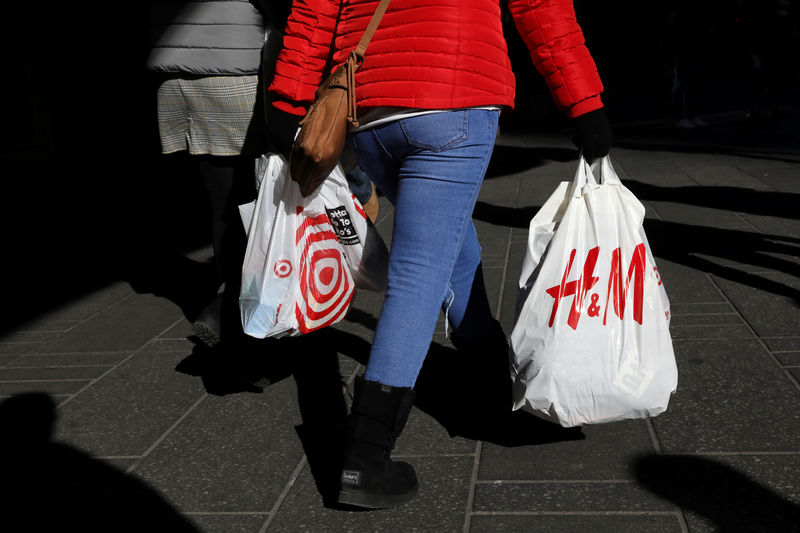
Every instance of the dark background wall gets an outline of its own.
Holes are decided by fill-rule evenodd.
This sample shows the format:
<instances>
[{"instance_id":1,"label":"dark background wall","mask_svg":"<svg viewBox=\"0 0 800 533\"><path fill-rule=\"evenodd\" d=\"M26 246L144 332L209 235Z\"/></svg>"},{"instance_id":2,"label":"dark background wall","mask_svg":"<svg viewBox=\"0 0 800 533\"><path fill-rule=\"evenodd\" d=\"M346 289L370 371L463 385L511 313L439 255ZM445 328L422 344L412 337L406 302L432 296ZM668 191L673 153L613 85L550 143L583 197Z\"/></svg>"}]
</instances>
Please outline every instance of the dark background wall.
<instances>
[{"instance_id":1,"label":"dark background wall","mask_svg":"<svg viewBox=\"0 0 800 533\"><path fill-rule=\"evenodd\" d=\"M144 67L147 51L147 2L82 2L34 3L17 0L6 3L2 39L5 63L3 90L4 116L0 154L3 171L0 218L6 291L3 330L92 288L125 278L146 290L148 279L179 261L181 253L206 243L205 197L196 178L181 170L180 159L160 156L155 114L155 82ZM575 2L579 18L607 89L604 97L613 123L673 121L671 95L673 50L676 43L693 42L701 68L699 108L707 113L744 112L750 106L758 77L750 55L755 46L769 67L773 102L780 106L793 105L798 93L798 16L796 2L784 1L661 3L627 0L583 1ZM503 118L506 129L558 131L569 126L555 110L545 87L532 67L524 46L507 20L510 53L518 79L517 111ZM675 9L687 9L692 33L674 23Z\"/></svg>"},{"instance_id":2,"label":"dark background wall","mask_svg":"<svg viewBox=\"0 0 800 533\"><path fill-rule=\"evenodd\" d=\"M605 85L604 101L614 122L671 119L675 112L671 95L676 54L683 50L689 52L697 67L696 107L701 114L747 110L752 104L760 84L770 88L775 105L788 105L796 101L800 66L800 10L795 0L672 0L668 2L644 2L632 0L609 0L605 1L575 0L576 13ZM545 113L549 98L545 88L532 67L521 39L514 33L512 22L506 21L507 36L518 79L517 108L527 107L526 96L531 93L536 94L536 110ZM759 71L753 66L754 53L762 65Z\"/></svg>"}]
</instances>

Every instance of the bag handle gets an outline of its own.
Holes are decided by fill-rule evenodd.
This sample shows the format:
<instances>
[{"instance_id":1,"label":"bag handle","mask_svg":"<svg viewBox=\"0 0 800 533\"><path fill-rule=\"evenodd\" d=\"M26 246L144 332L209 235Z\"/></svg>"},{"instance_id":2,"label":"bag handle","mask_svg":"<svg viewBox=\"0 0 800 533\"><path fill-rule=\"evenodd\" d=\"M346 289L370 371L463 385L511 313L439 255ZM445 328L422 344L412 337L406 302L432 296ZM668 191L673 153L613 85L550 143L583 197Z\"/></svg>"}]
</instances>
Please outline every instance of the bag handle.
<instances>
[{"instance_id":1,"label":"bag handle","mask_svg":"<svg viewBox=\"0 0 800 533\"><path fill-rule=\"evenodd\" d=\"M591 166L591 171L595 176L599 178L599 182L605 185L621 185L621 181L611 163L610 157L607 155L602 157L599 161L595 161Z\"/></svg>"},{"instance_id":2,"label":"bag handle","mask_svg":"<svg viewBox=\"0 0 800 533\"><path fill-rule=\"evenodd\" d=\"M573 182L573 195L577 197L581 196L584 187L588 186L595 189L601 185L620 186L622 183L614 168L608 155L604 156L599 160L594 161L591 165L585 160L581 151L579 156L578 167Z\"/></svg>"},{"instance_id":3,"label":"bag handle","mask_svg":"<svg viewBox=\"0 0 800 533\"><path fill-rule=\"evenodd\" d=\"M593 166L590 166L583 156L582 150L581 149L578 162L578 167L573 180L573 195L576 197L581 197L584 187L588 186L592 188L597 188L599 184L593 173Z\"/></svg>"}]
</instances>

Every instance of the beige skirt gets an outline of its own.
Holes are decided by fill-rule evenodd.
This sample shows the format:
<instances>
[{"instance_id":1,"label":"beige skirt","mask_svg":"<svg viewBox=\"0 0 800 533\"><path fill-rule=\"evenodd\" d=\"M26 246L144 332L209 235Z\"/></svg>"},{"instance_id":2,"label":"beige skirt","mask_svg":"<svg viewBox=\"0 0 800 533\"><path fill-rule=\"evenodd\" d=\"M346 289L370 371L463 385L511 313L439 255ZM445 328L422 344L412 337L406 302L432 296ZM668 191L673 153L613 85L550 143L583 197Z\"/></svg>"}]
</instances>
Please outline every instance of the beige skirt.
<instances>
[{"instance_id":1,"label":"beige skirt","mask_svg":"<svg viewBox=\"0 0 800 533\"><path fill-rule=\"evenodd\" d=\"M257 75L239 76L196 76L177 75L166 77L159 87L157 95L158 121L163 154L186 150L192 154L229 155L240 155L246 136L253 120L258 88L258 79Z\"/></svg>"}]
</instances>

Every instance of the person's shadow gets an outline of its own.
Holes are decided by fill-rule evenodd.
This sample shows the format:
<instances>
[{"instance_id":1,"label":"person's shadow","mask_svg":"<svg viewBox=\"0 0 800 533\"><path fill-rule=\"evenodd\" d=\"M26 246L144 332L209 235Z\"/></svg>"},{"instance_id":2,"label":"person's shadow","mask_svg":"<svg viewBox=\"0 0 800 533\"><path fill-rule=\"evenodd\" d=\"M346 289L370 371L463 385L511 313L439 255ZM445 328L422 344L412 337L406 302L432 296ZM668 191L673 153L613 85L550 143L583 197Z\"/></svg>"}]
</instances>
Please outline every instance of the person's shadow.
<instances>
[{"instance_id":1,"label":"person's shadow","mask_svg":"<svg viewBox=\"0 0 800 533\"><path fill-rule=\"evenodd\" d=\"M295 428L304 450L310 471L324 506L328 508L356 510L337 503L345 447L347 412L347 388L340 369L340 353L356 361L367 361L370 346L368 342L355 335L330 327L306 335L276 339L268 344L269 350L260 354L261 364L248 364L249 372L245 379L260 386L267 386L288 377L294 380L302 423Z\"/></svg>"},{"instance_id":2,"label":"person's shadow","mask_svg":"<svg viewBox=\"0 0 800 533\"><path fill-rule=\"evenodd\" d=\"M672 502L678 506L713 523L717 532L724 533L800 533L800 504L791 501L732 468L717 461L703 457L691 456L666 456L653 454L640 457L634 463L635 474L641 484L655 494Z\"/></svg>"},{"instance_id":3,"label":"person's shadow","mask_svg":"<svg viewBox=\"0 0 800 533\"><path fill-rule=\"evenodd\" d=\"M730 261L757 266L761 270L774 271L789 274L795 277L800 276L800 265L795 259L800 256L800 237L693 225L661 220L646 220L645 228L658 256L677 263L733 281L781 296L788 296L800 303L800 291L786 284L763 275L751 273L736 265L724 264ZM800 194L718 186L690 187L662 187L635 181L626 181L626 185L641 200L673 202L791 220L800 219L800 212L797 208Z\"/></svg>"},{"instance_id":4,"label":"person's shadow","mask_svg":"<svg viewBox=\"0 0 800 533\"><path fill-rule=\"evenodd\" d=\"M581 427L566 428L544 420L524 410L512 411L510 401L511 383L510 376L505 384L498 382L503 377L489 370L488 365L498 364L497 358L506 359L505 352L488 353L479 361L473 360L451 347L433 342L427 355L415 386L416 393L415 406L435 419L450 435L492 443L504 447L515 447L585 439ZM506 395L509 403L504 401Z\"/></svg>"},{"instance_id":5,"label":"person's shadow","mask_svg":"<svg viewBox=\"0 0 800 533\"><path fill-rule=\"evenodd\" d=\"M664 187L633 180L626 180L626 186L641 200L652 200L662 202L672 202L705 207L721 208L736 212L792 219L800 219L800 210L797 205L800 200L800 194L796 193L772 191L762 191L739 187L723 186L702 186Z\"/></svg>"},{"instance_id":6,"label":"person's shadow","mask_svg":"<svg viewBox=\"0 0 800 533\"><path fill-rule=\"evenodd\" d=\"M340 508L337 501L344 448L347 412L346 387L340 369L340 353L359 362L366 362L370 347L368 342L355 335L330 327L297 337L270 338L264 339L242 338L234 345L210 349L200 344L176 366L176 371L201 378L207 393L220 396L242 393L261 393L268 387L290 378L294 380L302 423L295 427L318 491L326 508ZM356 316L365 317L370 315L354 310Z\"/></svg>"},{"instance_id":7,"label":"person's shadow","mask_svg":"<svg viewBox=\"0 0 800 533\"><path fill-rule=\"evenodd\" d=\"M200 530L144 482L75 448L52 440L53 425L56 418L55 404L47 394L29 393L11 397L0 404L0 470L2 477L0 484L0 504L3 510L2 520L5 525L24 525L25 531L136 532L148 531L169 532L196 532Z\"/></svg>"},{"instance_id":8,"label":"person's shadow","mask_svg":"<svg viewBox=\"0 0 800 533\"><path fill-rule=\"evenodd\" d=\"M358 510L336 503L344 450L348 407L346 387L340 369L340 356L366 366L369 357L370 343L361 337L334 327L328 327L307 335L255 341L245 367L221 369L208 361L217 361L216 365L225 364L225 357L211 355L199 348L179 365L179 371L201 376L209 393L221 395L244 392L257 392L284 379L292 378L295 382L302 423L295 428L303 447L316 487L325 507L336 509ZM452 348L432 343L415 388L416 396L415 406L441 424L451 437L459 436L510 447L583 439L581 428L566 429L521 411L492 414L491 419L475 415L483 403L492 401L483 391L469 389L465 383L485 382L482 368L465 366L458 362L464 358ZM347 320L374 329L377 319L367 312L354 308L348 313Z\"/></svg>"},{"instance_id":9,"label":"person's shadow","mask_svg":"<svg viewBox=\"0 0 800 533\"><path fill-rule=\"evenodd\" d=\"M451 346L432 342L415 385L415 407L432 417L453 437L458 436L474 440L480 440L508 447L531 445L573 440L583 440L585 436L580 428L564 428L521 410L511 412L510 405L500 404L491 395L504 388L493 381L497 373L487 376L487 365L498 362L497 358L506 359L506 352L487 353L485 360L466 363L467 358ZM329 330L329 340L343 353L366 366L368 360L370 347L368 342L358 337L336 330ZM377 318L357 309L352 309L346 318L374 330L377 324ZM478 384L478 389L471 388L469 384ZM492 407L487 411L489 403Z\"/></svg>"}]
</instances>

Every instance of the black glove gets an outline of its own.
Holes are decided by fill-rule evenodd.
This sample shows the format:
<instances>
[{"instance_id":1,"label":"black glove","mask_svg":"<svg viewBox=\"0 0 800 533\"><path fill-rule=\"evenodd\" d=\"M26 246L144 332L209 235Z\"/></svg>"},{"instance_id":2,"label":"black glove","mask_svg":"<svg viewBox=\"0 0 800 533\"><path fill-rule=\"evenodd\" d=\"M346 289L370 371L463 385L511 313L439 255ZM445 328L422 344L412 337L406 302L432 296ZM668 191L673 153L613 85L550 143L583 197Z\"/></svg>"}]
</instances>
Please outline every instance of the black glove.
<instances>
[{"instance_id":1,"label":"black glove","mask_svg":"<svg viewBox=\"0 0 800 533\"><path fill-rule=\"evenodd\" d=\"M266 115L267 127L267 151L271 153L277 153L285 155L288 158L292 149L295 135L297 131L299 122L302 120L303 116L291 114L280 110L268 103Z\"/></svg>"},{"instance_id":2,"label":"black glove","mask_svg":"<svg viewBox=\"0 0 800 533\"><path fill-rule=\"evenodd\" d=\"M584 158L590 163L596 159L607 155L609 151L612 137L610 124L603 108L601 108L577 117L573 119L577 130L577 135L572 139L578 148L582 148Z\"/></svg>"}]
</instances>

